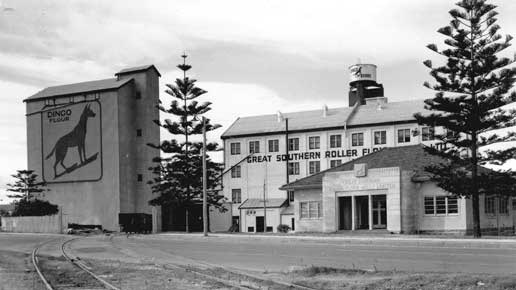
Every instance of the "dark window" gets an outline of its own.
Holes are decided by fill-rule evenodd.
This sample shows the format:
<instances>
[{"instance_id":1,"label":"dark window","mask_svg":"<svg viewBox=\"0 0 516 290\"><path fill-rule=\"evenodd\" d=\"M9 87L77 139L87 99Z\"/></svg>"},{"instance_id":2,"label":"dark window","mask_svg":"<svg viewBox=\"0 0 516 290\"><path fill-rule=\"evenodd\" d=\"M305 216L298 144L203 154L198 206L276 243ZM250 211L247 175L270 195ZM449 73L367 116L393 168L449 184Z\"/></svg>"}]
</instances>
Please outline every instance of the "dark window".
<instances>
[{"instance_id":1,"label":"dark window","mask_svg":"<svg viewBox=\"0 0 516 290\"><path fill-rule=\"evenodd\" d=\"M342 142L341 135L330 135L330 148L338 148L342 146Z\"/></svg>"},{"instance_id":2,"label":"dark window","mask_svg":"<svg viewBox=\"0 0 516 290\"><path fill-rule=\"evenodd\" d=\"M137 181L140 181L138 182L143 181L143 175L142 174L138 174L137 177Z\"/></svg>"},{"instance_id":3,"label":"dark window","mask_svg":"<svg viewBox=\"0 0 516 290\"><path fill-rule=\"evenodd\" d=\"M288 163L288 174L291 175L299 175L299 162L292 162Z\"/></svg>"},{"instance_id":4,"label":"dark window","mask_svg":"<svg viewBox=\"0 0 516 290\"><path fill-rule=\"evenodd\" d=\"M231 155L237 155L241 154L240 145L240 143L231 143L230 145Z\"/></svg>"},{"instance_id":5,"label":"dark window","mask_svg":"<svg viewBox=\"0 0 516 290\"><path fill-rule=\"evenodd\" d=\"M502 214L506 214L510 213L508 211L509 198L507 197L500 197L499 200L499 213Z\"/></svg>"},{"instance_id":6,"label":"dark window","mask_svg":"<svg viewBox=\"0 0 516 290\"><path fill-rule=\"evenodd\" d=\"M493 196L485 196L485 213L490 215L495 214L496 210L495 197Z\"/></svg>"},{"instance_id":7,"label":"dark window","mask_svg":"<svg viewBox=\"0 0 516 290\"><path fill-rule=\"evenodd\" d=\"M139 92L136 92L135 97L135 99L141 99L141 92L137 91Z\"/></svg>"},{"instance_id":8,"label":"dark window","mask_svg":"<svg viewBox=\"0 0 516 290\"><path fill-rule=\"evenodd\" d=\"M268 146L269 152L278 152L279 150L279 140L275 139L273 140L268 140Z\"/></svg>"},{"instance_id":9,"label":"dark window","mask_svg":"<svg viewBox=\"0 0 516 290\"><path fill-rule=\"evenodd\" d=\"M234 178L240 178L241 176L241 166L239 165L234 166L231 170L231 177Z\"/></svg>"},{"instance_id":10,"label":"dark window","mask_svg":"<svg viewBox=\"0 0 516 290\"><path fill-rule=\"evenodd\" d=\"M352 136L352 146L363 146L364 144L364 137L363 133L353 133Z\"/></svg>"},{"instance_id":11,"label":"dark window","mask_svg":"<svg viewBox=\"0 0 516 290\"><path fill-rule=\"evenodd\" d=\"M241 203L241 189L232 189L232 202L235 203Z\"/></svg>"},{"instance_id":12,"label":"dark window","mask_svg":"<svg viewBox=\"0 0 516 290\"><path fill-rule=\"evenodd\" d=\"M330 163L330 168L333 168L338 166L342 164L342 160L331 160Z\"/></svg>"},{"instance_id":13,"label":"dark window","mask_svg":"<svg viewBox=\"0 0 516 290\"><path fill-rule=\"evenodd\" d=\"M313 137L309 137L309 149L320 149L320 137L318 136L311 136Z\"/></svg>"},{"instance_id":14,"label":"dark window","mask_svg":"<svg viewBox=\"0 0 516 290\"><path fill-rule=\"evenodd\" d=\"M375 132L374 133L374 144L377 145L381 145L386 144L386 131L377 131Z\"/></svg>"},{"instance_id":15,"label":"dark window","mask_svg":"<svg viewBox=\"0 0 516 290\"><path fill-rule=\"evenodd\" d=\"M249 144L249 151L250 155L252 153L258 153L260 152L259 145L259 141L250 141Z\"/></svg>"},{"instance_id":16,"label":"dark window","mask_svg":"<svg viewBox=\"0 0 516 290\"><path fill-rule=\"evenodd\" d=\"M402 129L398 130L398 143L406 143L410 142L410 129Z\"/></svg>"},{"instance_id":17,"label":"dark window","mask_svg":"<svg viewBox=\"0 0 516 290\"><path fill-rule=\"evenodd\" d=\"M320 172L320 161L310 161L309 164L309 174L314 174Z\"/></svg>"},{"instance_id":18,"label":"dark window","mask_svg":"<svg viewBox=\"0 0 516 290\"><path fill-rule=\"evenodd\" d=\"M430 141L434 139L434 132L433 128L429 127L423 127L422 130L422 141Z\"/></svg>"},{"instance_id":19,"label":"dark window","mask_svg":"<svg viewBox=\"0 0 516 290\"><path fill-rule=\"evenodd\" d=\"M139 138L140 137L142 136L142 129L137 129L136 134Z\"/></svg>"},{"instance_id":20,"label":"dark window","mask_svg":"<svg viewBox=\"0 0 516 290\"><path fill-rule=\"evenodd\" d=\"M293 202L294 200L294 191L292 190L290 190L286 193L288 193L288 198L289 202Z\"/></svg>"},{"instance_id":21,"label":"dark window","mask_svg":"<svg viewBox=\"0 0 516 290\"><path fill-rule=\"evenodd\" d=\"M288 141L288 147L289 151L295 151L299 150L299 138L290 138Z\"/></svg>"}]
</instances>

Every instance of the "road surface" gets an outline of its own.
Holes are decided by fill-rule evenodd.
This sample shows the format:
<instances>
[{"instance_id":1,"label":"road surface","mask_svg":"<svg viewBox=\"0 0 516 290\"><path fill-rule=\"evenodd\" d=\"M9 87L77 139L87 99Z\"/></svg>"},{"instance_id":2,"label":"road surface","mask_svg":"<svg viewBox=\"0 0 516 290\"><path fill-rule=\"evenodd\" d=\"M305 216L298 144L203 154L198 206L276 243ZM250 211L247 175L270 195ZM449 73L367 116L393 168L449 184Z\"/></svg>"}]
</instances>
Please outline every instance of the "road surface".
<instances>
[{"instance_id":1,"label":"road surface","mask_svg":"<svg viewBox=\"0 0 516 290\"><path fill-rule=\"evenodd\" d=\"M249 270L264 271L285 271L293 266L316 265L344 268L352 268L422 272L452 272L506 274L516 273L516 248L463 247L459 244L455 246L447 246L437 243L433 245L401 244L390 242L383 245L373 244L365 244L358 241L345 243L337 241L312 241L289 239L242 237L204 237L197 235L168 235L133 236L128 238L122 235L113 240L118 245L143 255L158 257L167 255L188 258L213 264Z\"/></svg>"}]
</instances>

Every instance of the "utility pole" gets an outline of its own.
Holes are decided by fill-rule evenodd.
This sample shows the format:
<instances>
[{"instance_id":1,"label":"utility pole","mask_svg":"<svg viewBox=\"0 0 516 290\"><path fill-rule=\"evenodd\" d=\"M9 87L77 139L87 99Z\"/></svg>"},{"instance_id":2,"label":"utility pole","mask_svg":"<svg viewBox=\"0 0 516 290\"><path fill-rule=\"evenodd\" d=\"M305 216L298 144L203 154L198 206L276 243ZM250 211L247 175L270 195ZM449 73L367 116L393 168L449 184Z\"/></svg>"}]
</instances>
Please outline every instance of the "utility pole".
<instances>
[{"instance_id":1,"label":"utility pole","mask_svg":"<svg viewBox=\"0 0 516 290\"><path fill-rule=\"evenodd\" d=\"M264 218L264 232L267 232L267 227L266 210L267 210L266 203L266 189L267 171L267 162L265 162L265 172L263 188L263 200Z\"/></svg>"},{"instance_id":2,"label":"utility pole","mask_svg":"<svg viewBox=\"0 0 516 290\"><path fill-rule=\"evenodd\" d=\"M202 163L203 169L202 167L203 173L202 171L203 177L202 183L203 187L203 232L204 236L208 236L208 223L207 200L207 176L206 155L206 119L203 115L202 119L203 125L203 131L202 129L203 137L203 148Z\"/></svg>"}]
</instances>

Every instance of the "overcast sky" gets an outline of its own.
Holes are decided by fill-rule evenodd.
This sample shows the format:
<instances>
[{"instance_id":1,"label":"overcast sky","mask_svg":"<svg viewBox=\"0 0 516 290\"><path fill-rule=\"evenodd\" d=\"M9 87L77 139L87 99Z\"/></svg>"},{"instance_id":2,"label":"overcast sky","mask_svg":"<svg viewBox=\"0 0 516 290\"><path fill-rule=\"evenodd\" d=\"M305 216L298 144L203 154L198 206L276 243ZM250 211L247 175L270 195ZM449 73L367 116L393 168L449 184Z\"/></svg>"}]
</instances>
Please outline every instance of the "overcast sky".
<instances>
[{"instance_id":1,"label":"overcast sky","mask_svg":"<svg viewBox=\"0 0 516 290\"><path fill-rule=\"evenodd\" d=\"M430 79L422 61L428 58L440 60L424 47L431 42L441 43L443 39L434 31L450 22L448 12L456 1L436 0L286 1L245 1L241 0L229 1L146 1L86 0L82 1L28 0L0 0L0 133L1 150L0 158L0 201L5 198L5 185L14 171L26 167L25 105L21 101L44 87L111 77L122 68L145 64L155 64L162 75L160 86L172 82L179 73L175 67L181 60L180 56L185 50L193 67L192 75L199 80L199 86L210 92L202 98L214 102L209 117L224 126L209 137L214 140L239 116L321 108L325 103L331 107L347 106L348 78L347 68L359 60L378 65L378 81L384 84L386 96L392 101L431 97L433 93L422 86L423 81ZM516 36L516 1L510 0L491 1L499 6L501 31ZM167 97L161 88L161 98Z\"/></svg>"}]
</instances>

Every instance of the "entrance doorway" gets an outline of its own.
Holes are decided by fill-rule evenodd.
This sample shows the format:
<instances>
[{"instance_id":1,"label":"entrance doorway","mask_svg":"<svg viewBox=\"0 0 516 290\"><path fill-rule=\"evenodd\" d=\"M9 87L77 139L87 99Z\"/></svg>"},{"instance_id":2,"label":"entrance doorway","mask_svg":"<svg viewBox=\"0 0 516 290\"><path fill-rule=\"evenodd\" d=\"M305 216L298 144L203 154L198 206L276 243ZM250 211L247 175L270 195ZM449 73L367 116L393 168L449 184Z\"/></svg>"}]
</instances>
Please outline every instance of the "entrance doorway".
<instances>
[{"instance_id":1,"label":"entrance doorway","mask_svg":"<svg viewBox=\"0 0 516 290\"><path fill-rule=\"evenodd\" d=\"M372 197L372 208L373 228L376 229L385 229L387 225L386 204L386 195L375 195L373 196Z\"/></svg>"},{"instance_id":2,"label":"entrance doorway","mask_svg":"<svg viewBox=\"0 0 516 290\"><path fill-rule=\"evenodd\" d=\"M265 231L264 222L264 217L262 216L256 216L256 232L263 232Z\"/></svg>"},{"instance_id":3,"label":"entrance doorway","mask_svg":"<svg viewBox=\"0 0 516 290\"><path fill-rule=\"evenodd\" d=\"M357 229L369 229L369 201L368 196L355 196L356 208L356 217L357 221L356 226Z\"/></svg>"},{"instance_id":4,"label":"entrance doorway","mask_svg":"<svg viewBox=\"0 0 516 290\"><path fill-rule=\"evenodd\" d=\"M339 230L351 230L352 228L352 206L351 199L350 195L345 197L340 197L338 198L339 202Z\"/></svg>"}]
</instances>

